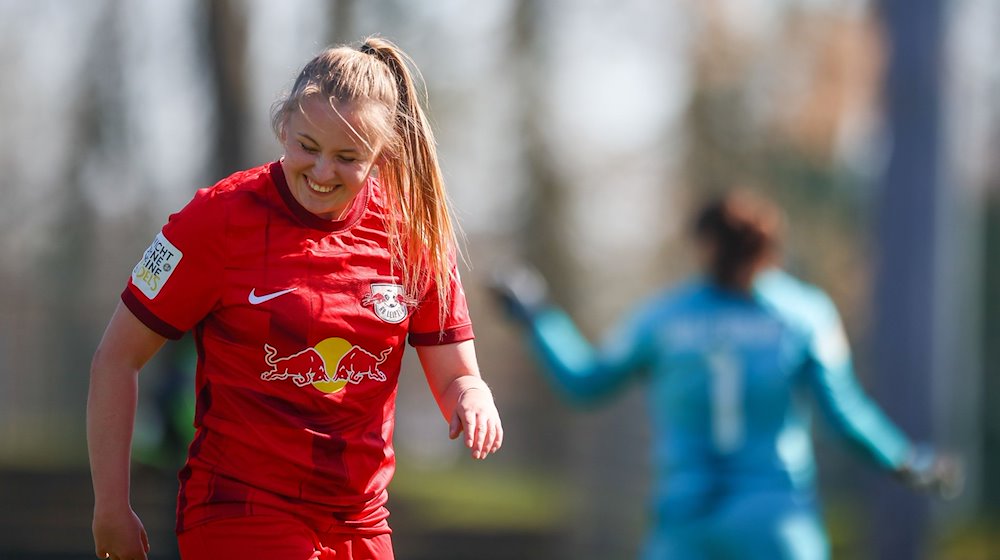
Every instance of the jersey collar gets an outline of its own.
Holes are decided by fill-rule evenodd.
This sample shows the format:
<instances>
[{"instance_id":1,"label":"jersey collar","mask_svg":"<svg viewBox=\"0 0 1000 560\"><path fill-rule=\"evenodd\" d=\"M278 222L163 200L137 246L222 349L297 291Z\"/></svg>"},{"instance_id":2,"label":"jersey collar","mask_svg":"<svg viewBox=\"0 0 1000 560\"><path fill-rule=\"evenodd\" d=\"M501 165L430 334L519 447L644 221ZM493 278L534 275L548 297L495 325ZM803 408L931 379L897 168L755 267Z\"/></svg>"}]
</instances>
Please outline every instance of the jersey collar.
<instances>
[{"instance_id":1,"label":"jersey collar","mask_svg":"<svg viewBox=\"0 0 1000 560\"><path fill-rule=\"evenodd\" d=\"M292 194L286 180L282 167L281 160L271 163L270 174L280 196L288 209L301 224L310 228L325 231L334 232L346 230L356 224L364 212L370 195L371 185L371 178L367 180L365 186L352 201L352 205L347 214L340 220L328 220L320 217L310 212L297 201Z\"/></svg>"}]
</instances>

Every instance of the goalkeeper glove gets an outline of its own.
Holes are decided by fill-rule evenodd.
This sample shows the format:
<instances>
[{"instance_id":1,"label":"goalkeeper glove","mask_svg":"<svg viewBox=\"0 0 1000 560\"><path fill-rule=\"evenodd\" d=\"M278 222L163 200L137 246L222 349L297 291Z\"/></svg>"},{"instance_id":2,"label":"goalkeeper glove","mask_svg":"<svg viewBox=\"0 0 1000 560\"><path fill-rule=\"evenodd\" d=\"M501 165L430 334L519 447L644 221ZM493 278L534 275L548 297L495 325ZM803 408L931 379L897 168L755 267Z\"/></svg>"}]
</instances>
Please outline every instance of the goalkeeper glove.
<instances>
[{"instance_id":1,"label":"goalkeeper glove","mask_svg":"<svg viewBox=\"0 0 1000 560\"><path fill-rule=\"evenodd\" d=\"M547 283L543 276L534 268L526 264L516 263L495 271L490 282L490 291L494 298L505 311L514 319L524 323L530 323L538 312L550 306Z\"/></svg>"},{"instance_id":2,"label":"goalkeeper glove","mask_svg":"<svg viewBox=\"0 0 1000 560\"><path fill-rule=\"evenodd\" d=\"M956 497L961 493L964 483L964 468L959 458L950 454L936 452L928 445L916 445L907 459L897 472L900 478L907 484L915 489L932 493L945 499L951 499Z\"/></svg>"}]
</instances>

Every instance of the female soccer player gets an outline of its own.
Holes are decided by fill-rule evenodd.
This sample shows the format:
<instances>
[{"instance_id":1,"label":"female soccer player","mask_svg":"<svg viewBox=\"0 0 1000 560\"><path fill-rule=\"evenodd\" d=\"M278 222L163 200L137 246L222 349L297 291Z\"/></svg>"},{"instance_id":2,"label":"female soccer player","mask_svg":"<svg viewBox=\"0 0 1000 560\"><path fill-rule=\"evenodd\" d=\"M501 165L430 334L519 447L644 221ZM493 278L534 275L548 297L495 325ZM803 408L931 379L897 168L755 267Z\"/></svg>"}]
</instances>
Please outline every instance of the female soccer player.
<instances>
[{"instance_id":1,"label":"female soccer player","mask_svg":"<svg viewBox=\"0 0 1000 560\"><path fill-rule=\"evenodd\" d=\"M456 267L457 248L431 130L420 106L407 55L385 39L369 38L359 48L341 47L324 50L302 69L289 95L277 104L272 121L285 155L278 161L237 173L196 194L192 201L169 219L135 267L93 360L88 405L88 440L95 497L93 530L98 558L144 559L149 548L144 528L129 504L130 443L136 406L138 372L166 341L193 328L198 349L196 433L180 476L176 526L183 559L303 559L319 558L392 559L386 488L394 472L393 432L396 390L405 341L415 346L427 380L454 438L462 432L474 458L483 458L499 449L503 435L498 411L478 369L469 314Z\"/></svg>"},{"instance_id":2,"label":"female soccer player","mask_svg":"<svg viewBox=\"0 0 1000 560\"><path fill-rule=\"evenodd\" d=\"M546 303L544 280L528 269L499 277L494 289L501 302L525 327L551 381L571 398L585 400L608 396L628 380L639 377L646 382L654 433L655 484L652 529L644 550L644 559L709 559L814 560L828 557L828 546L815 502L815 467L809 429L809 412L803 397L812 396L836 431L872 462L915 485L951 492L959 480L955 462L911 444L863 393L853 375L847 342L835 306L822 291L799 281L775 267L783 216L771 203L746 191L734 191L707 205L697 218L695 233L706 274L642 303L636 312L622 321L603 350L595 352L564 312Z\"/></svg>"}]
</instances>

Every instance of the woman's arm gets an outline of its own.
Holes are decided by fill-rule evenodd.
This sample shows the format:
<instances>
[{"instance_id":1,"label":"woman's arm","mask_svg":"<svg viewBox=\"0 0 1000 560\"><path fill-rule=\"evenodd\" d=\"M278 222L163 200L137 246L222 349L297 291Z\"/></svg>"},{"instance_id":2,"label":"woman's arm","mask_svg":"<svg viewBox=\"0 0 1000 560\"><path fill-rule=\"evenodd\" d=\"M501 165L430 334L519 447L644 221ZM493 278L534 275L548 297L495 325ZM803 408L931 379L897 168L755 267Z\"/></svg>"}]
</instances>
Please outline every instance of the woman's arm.
<instances>
[{"instance_id":1,"label":"woman's arm","mask_svg":"<svg viewBox=\"0 0 1000 560\"><path fill-rule=\"evenodd\" d=\"M95 498L93 529L97 556L125 559L145 559L149 546L144 528L130 506L130 453L138 390L138 372L166 341L142 323L120 302L111 319L92 361L87 410L87 431L88 447Z\"/></svg>"},{"instance_id":2,"label":"woman's arm","mask_svg":"<svg viewBox=\"0 0 1000 560\"><path fill-rule=\"evenodd\" d=\"M860 386L848 361L832 367L817 366L812 371L810 377L812 388L818 404L826 419L833 429L858 451L881 467L891 471L901 468L912 449L910 441L868 396Z\"/></svg>"},{"instance_id":3,"label":"woman's arm","mask_svg":"<svg viewBox=\"0 0 1000 560\"><path fill-rule=\"evenodd\" d=\"M631 378L632 374L643 370L649 363L650 347L646 325L641 314L631 316L617 326L600 351L596 351L579 330L567 313L551 304L548 299L546 282L535 270L522 266L512 266L501 275L495 276L491 288L494 295L504 309L526 332L534 352L541 363L543 372L558 389L575 402L588 403L613 394Z\"/></svg>"},{"instance_id":4,"label":"woman's arm","mask_svg":"<svg viewBox=\"0 0 1000 560\"><path fill-rule=\"evenodd\" d=\"M832 301L824 294L817 294L809 307L811 327L806 375L818 404L830 426L855 449L884 469L895 471L901 467L912 450L911 442L867 395L855 377L849 344L839 315Z\"/></svg>"},{"instance_id":5,"label":"woman's arm","mask_svg":"<svg viewBox=\"0 0 1000 560\"><path fill-rule=\"evenodd\" d=\"M591 403L614 394L643 366L637 352L638 345L621 329L610 337L610 341L600 352L596 351L565 312L554 307L538 312L526 326L531 343L543 366L543 371L555 386L572 399L580 403Z\"/></svg>"},{"instance_id":6,"label":"woman's arm","mask_svg":"<svg viewBox=\"0 0 1000 560\"><path fill-rule=\"evenodd\" d=\"M466 433L465 443L472 451L472 457L482 459L498 450L502 446L503 432L500 417L490 390L480 376L473 340L451 344L415 347L432 393L449 425L449 437L454 440L462 431Z\"/></svg>"}]
</instances>

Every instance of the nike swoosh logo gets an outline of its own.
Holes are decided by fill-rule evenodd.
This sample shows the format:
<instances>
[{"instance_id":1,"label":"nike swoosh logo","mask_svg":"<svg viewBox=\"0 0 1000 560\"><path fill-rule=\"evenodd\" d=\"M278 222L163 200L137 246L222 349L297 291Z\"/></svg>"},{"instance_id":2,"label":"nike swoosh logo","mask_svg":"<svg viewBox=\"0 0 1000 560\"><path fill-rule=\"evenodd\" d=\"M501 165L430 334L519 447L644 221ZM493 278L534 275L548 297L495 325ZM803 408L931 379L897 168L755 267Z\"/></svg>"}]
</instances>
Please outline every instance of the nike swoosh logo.
<instances>
[{"instance_id":1,"label":"nike swoosh logo","mask_svg":"<svg viewBox=\"0 0 1000 560\"><path fill-rule=\"evenodd\" d=\"M297 288L293 287L288 289L283 290L260 296L255 295L255 289L252 289L248 296L249 303L253 305L257 305L271 300L296 290Z\"/></svg>"}]
</instances>

